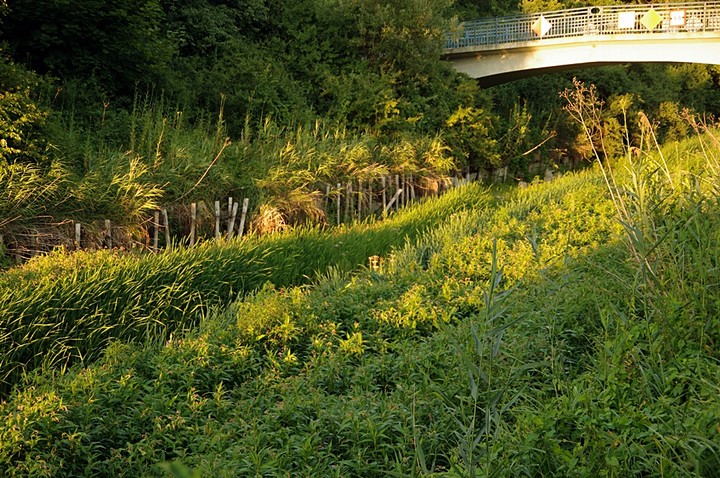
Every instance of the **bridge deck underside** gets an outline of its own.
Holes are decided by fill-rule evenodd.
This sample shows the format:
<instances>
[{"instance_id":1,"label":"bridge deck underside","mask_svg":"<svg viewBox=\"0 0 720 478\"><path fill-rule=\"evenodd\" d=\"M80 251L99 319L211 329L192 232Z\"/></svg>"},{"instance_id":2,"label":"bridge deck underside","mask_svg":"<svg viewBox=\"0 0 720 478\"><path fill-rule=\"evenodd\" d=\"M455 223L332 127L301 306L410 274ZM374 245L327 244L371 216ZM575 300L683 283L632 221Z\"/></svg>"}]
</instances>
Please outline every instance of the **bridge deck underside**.
<instances>
[{"instance_id":1,"label":"bridge deck underside","mask_svg":"<svg viewBox=\"0 0 720 478\"><path fill-rule=\"evenodd\" d=\"M500 45L492 47L469 47L446 50L446 57L453 65L455 69L477 79L486 86L541 73L579 67L610 64L665 62L720 64L720 32L700 32L696 33L658 33L640 38L636 35L604 35L595 37L588 35L574 39L568 38Z\"/></svg>"}]
</instances>

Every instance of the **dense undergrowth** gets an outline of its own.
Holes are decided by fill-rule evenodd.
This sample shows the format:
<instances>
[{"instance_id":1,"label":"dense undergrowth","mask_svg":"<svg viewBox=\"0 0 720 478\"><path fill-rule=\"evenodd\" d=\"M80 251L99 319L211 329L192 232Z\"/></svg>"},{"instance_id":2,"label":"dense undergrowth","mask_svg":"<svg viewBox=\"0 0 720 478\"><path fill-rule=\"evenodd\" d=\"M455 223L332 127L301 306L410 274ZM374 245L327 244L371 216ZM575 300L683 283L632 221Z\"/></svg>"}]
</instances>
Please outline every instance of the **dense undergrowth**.
<instances>
[{"instance_id":1,"label":"dense undergrowth","mask_svg":"<svg viewBox=\"0 0 720 478\"><path fill-rule=\"evenodd\" d=\"M96 358L110 339L138 340L150 337L161 342L170 333L193 325L208 308L219 305L258 289L266 282L282 287L301 284L332 267L340 271L348 271L368 262L369 256L386 254L393 248L413 240L426 229L435 227L456 212L466 208L486 208L489 201L488 194L472 189L452 191L435 202L422 204L393 216L387 220L341 227L326 231L315 228L239 240L206 242L195 248L180 248L157 255L135 254L114 250L68 253L62 250L45 257L39 257L0 276L0 325L3 354L0 360L0 374L5 391L24 373L37 367L58 367L80 360L90 361Z\"/></svg>"},{"instance_id":2,"label":"dense undergrowth","mask_svg":"<svg viewBox=\"0 0 720 478\"><path fill-rule=\"evenodd\" d=\"M409 177L417 192L432 193L451 175L473 173L510 181L529 181L549 170L576 167L590 157L591 144L563 110L558 92L572 84L568 73L538 77L484 90L441 58L445 32L465 16L537 11L550 6L535 2L477 5L463 2L411 0L389 4L368 0L349 3L308 0L289 3L252 0L253 9L239 3L199 0L195 3L142 0L148 11L126 1L105 9L103 0L82 8L15 0L11 6L0 0L0 17L4 25L0 47L0 239L0 268L7 268L60 246L94 248L105 247L111 234L114 246L149 248L154 212L167 208L170 235L178 240L190 236L190 203L201 203L196 233L213 237L213 202L230 199L250 201L249 229L259 232L296 225L349 222L349 207L340 215L334 198L364 200L363 215L380 203L380 189L391 196L396 188L382 184L395 175ZM660 140L682 138L689 133L682 111L717 115L718 69L712 65L621 65L575 72L577 77L598 84L608 105L593 134L605 136L608 157L620 152L625 144L622 132L639 133L636 124L623 123L623 113L644 111L657 120ZM102 46L88 50L78 45L95 45L100 38ZM77 223L83 227L80 241L74 233ZM108 35L108 24L118 31Z\"/></svg>"},{"instance_id":3,"label":"dense undergrowth","mask_svg":"<svg viewBox=\"0 0 720 478\"><path fill-rule=\"evenodd\" d=\"M246 121L245 128L233 141L229 138L222 111L217 118L187 121L181 112L159 102L139 102L131 112L105 124L100 131L73 127L73 118L55 117L53 144L54 155L32 163L0 163L0 268L14 265L11 256L24 259L60 247L104 248L104 220L110 220L115 247L146 249L152 227L150 216L162 207L169 211L169 232L175 242L187 241L190 230L190 203L200 203L195 234L201 237L214 237L213 201L248 198L250 207L246 230L262 234L298 226L350 224L357 216L358 203L361 199L365 209L363 217L382 217L382 194L389 202L396 190L389 182L381 194L385 179L411 176L418 196L438 193L438 187L457 167L444 141L437 136L409 135L386 140L369 133L353 132L341 126L319 120L312 123L282 126L268 118L256 125ZM72 223L81 223L84 231L79 245L73 240ZM355 186L354 195L346 191L349 183ZM358 185L364 185L364 193L358 192ZM337 198L343 200L338 211ZM353 208L347 202L352 195Z\"/></svg>"},{"instance_id":4,"label":"dense undergrowth","mask_svg":"<svg viewBox=\"0 0 720 478\"><path fill-rule=\"evenodd\" d=\"M49 370L18 384L0 408L0 470L7 476L418 476L714 476L720 466L720 383L718 371L720 222L718 145L712 134L614 164L607 185L599 168L498 195L490 207L468 207L448 216L402 247L383 250L380 269L349 272L348 267L328 268L306 286L278 280L231 304L205 313L196 328L146 343L115 341L96 363L62 372ZM488 204L488 191L472 186L457 195L478 205ZM220 253L220 246L209 246L186 254ZM358 229L356 248L369 239ZM136 270L151 269L152 257ZM288 263L305 258L299 250ZM424 207L447 207L429 201Z\"/></svg>"}]
</instances>

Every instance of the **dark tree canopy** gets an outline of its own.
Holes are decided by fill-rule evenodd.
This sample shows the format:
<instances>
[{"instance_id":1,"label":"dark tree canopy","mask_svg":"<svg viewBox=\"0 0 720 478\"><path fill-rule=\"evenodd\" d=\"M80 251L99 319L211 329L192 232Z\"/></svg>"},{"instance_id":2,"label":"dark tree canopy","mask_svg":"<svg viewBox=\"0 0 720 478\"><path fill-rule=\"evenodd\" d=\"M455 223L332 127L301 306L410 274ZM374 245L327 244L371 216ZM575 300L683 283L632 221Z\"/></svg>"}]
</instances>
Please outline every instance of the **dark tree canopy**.
<instances>
[{"instance_id":1,"label":"dark tree canopy","mask_svg":"<svg viewBox=\"0 0 720 478\"><path fill-rule=\"evenodd\" d=\"M110 2L99 0L84 0L78 3L65 0L17 0L12 3L3 27L3 36L15 58L40 74L49 73L64 79L73 78L93 79L110 91L125 93L131 92L136 82L152 83L156 81L171 51L171 47L161 34L161 25L165 17L158 0L127 0Z\"/></svg>"},{"instance_id":2,"label":"dark tree canopy","mask_svg":"<svg viewBox=\"0 0 720 478\"><path fill-rule=\"evenodd\" d=\"M682 108L713 113L720 110L718 95L718 69L705 66L632 65L551 75L502 86L482 92L472 80L458 74L440 59L445 31L452 22L469 18L579 6L575 0L455 0L299 0L291 2L276 0L31 0L16 0L9 4L0 1L2 20L1 40L14 63L58 79L57 89L73 83L77 97L72 109L77 112L81 103L92 105L102 100L104 105L129 109L135 95L150 93L193 117L213 115L223 107L229 134L239 134L248 118L254 121L269 117L286 126L318 118L338 122L360 131L369 130L380 136L442 134L469 167L480 168L516 161L525 152L554 134L553 139L543 144L543 152L566 150L574 139L563 119L558 92L569 85L572 75L596 84L604 99L630 92L634 107L663 118L665 132L679 131L674 125ZM501 151L510 156L499 160Z\"/></svg>"}]
</instances>

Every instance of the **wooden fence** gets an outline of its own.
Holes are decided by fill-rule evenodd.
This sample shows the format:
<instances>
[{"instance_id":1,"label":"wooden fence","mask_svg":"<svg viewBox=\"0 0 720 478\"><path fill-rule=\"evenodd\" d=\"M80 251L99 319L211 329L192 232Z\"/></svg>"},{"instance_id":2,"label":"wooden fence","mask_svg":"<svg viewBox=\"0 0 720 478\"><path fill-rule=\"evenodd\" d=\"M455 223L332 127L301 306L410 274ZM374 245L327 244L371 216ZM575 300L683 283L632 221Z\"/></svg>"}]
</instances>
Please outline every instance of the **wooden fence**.
<instances>
[{"instance_id":1,"label":"wooden fence","mask_svg":"<svg viewBox=\"0 0 720 478\"><path fill-rule=\"evenodd\" d=\"M151 211L149 218L139 224L115 224L109 219L83 223L70 219L59 222L40 222L37 227L29 228L3 235L0 230L0 265L4 256L19 264L32 257L46 253L60 247L70 250L89 249L137 249L157 253L178 243L193 246L203 240L212 239L216 240L238 238L253 232L250 217L252 210L249 198L238 201L231 197L209 203L199 202ZM412 175L384 176L377 181L355 181L344 183L326 184L318 188L323 202L318 205L324 213L324 224L335 225L365 220L371 217L380 218L409 205L422 197L439 195L451 188L476 179L477 175L417 181Z\"/></svg>"}]
</instances>

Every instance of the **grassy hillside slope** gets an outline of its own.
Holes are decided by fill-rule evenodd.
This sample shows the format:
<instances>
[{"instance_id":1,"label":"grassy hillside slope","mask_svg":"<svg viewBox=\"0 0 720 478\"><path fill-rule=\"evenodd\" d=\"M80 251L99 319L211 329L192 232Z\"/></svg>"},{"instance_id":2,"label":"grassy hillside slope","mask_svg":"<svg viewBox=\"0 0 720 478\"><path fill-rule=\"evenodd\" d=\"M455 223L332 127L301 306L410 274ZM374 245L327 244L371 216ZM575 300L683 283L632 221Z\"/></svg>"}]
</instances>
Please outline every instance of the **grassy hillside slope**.
<instances>
[{"instance_id":1,"label":"grassy hillside slope","mask_svg":"<svg viewBox=\"0 0 720 478\"><path fill-rule=\"evenodd\" d=\"M712 476L720 466L719 280L720 238L720 161L707 137L617 165L608 188L599 168L498 196L493 208L464 208L398 250L385 250L380 268L352 273L332 267L310 285L266 286L242 300L207 313L195 329L154 344L114 342L94 365L31 377L0 406L0 473L11 476L470 476ZM462 193L487 201L487 192L473 186Z\"/></svg>"},{"instance_id":2,"label":"grassy hillside slope","mask_svg":"<svg viewBox=\"0 0 720 478\"><path fill-rule=\"evenodd\" d=\"M491 196L476 188L453 191L434 202L421 204L395 215L384 221L340 227L323 232L319 229L299 229L289 234L278 234L226 242L208 242L197 248L183 248L156 255L137 255L115 251L66 253L62 251L30 262L22 267L0 274L0 324L0 390L8 390L23 373L39 367L57 367L81 360L87 362L96 359L110 339L139 340L149 338L162 342L168 334L193 325L209 307L218 306L259 288L266 282L279 286L299 285L332 266L341 271L349 271L368 262L368 256L387 254L390 250L416 238L424 230L436 226L461 209L486 208Z\"/></svg>"}]
</instances>

